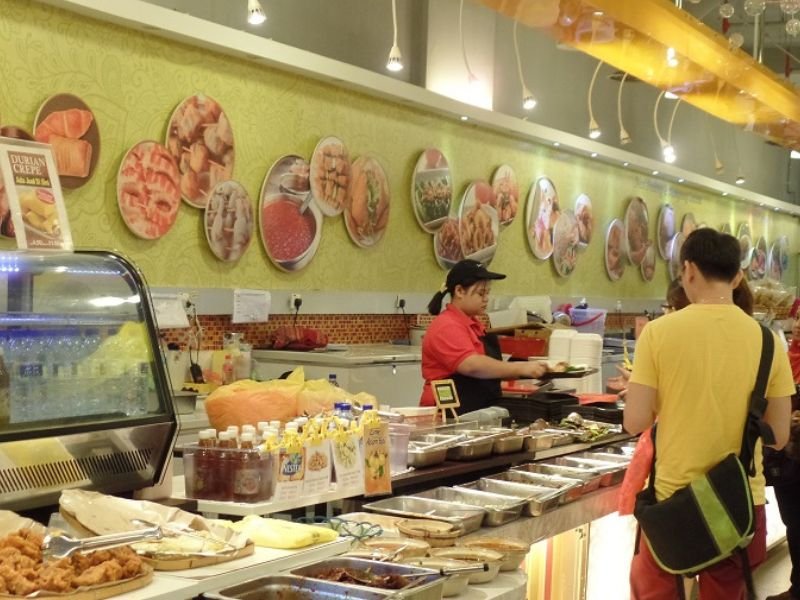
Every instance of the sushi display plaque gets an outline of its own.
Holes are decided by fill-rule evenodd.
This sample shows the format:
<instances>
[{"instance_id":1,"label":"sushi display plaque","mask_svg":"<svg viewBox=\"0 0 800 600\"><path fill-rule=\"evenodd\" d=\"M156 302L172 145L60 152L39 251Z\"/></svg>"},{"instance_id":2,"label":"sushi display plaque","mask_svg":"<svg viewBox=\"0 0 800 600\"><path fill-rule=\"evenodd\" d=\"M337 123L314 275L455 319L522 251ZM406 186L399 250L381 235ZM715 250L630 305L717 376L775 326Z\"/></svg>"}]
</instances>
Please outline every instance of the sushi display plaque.
<instances>
[{"instance_id":1,"label":"sushi display plaque","mask_svg":"<svg viewBox=\"0 0 800 600\"><path fill-rule=\"evenodd\" d=\"M29 249L73 250L72 238L55 160L50 145L22 140L5 139L0 145L0 171L4 181L10 209L15 229L18 249Z\"/></svg>"}]
</instances>

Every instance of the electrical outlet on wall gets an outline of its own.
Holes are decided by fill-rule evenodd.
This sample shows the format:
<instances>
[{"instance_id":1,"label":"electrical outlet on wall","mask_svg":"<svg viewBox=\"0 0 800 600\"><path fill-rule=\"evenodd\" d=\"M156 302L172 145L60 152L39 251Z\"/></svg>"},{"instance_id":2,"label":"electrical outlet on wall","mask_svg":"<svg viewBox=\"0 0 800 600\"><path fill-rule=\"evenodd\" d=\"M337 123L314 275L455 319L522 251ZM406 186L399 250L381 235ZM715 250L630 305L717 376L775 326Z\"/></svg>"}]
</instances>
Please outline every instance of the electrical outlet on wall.
<instances>
[{"instance_id":1,"label":"electrical outlet on wall","mask_svg":"<svg viewBox=\"0 0 800 600\"><path fill-rule=\"evenodd\" d=\"M395 308L400 309L404 309L406 305L406 300L400 296L396 296L395 303Z\"/></svg>"},{"instance_id":2,"label":"electrical outlet on wall","mask_svg":"<svg viewBox=\"0 0 800 600\"><path fill-rule=\"evenodd\" d=\"M289 297L289 309L293 311L299 309L302 304L302 295L299 293L291 293Z\"/></svg>"}]
</instances>

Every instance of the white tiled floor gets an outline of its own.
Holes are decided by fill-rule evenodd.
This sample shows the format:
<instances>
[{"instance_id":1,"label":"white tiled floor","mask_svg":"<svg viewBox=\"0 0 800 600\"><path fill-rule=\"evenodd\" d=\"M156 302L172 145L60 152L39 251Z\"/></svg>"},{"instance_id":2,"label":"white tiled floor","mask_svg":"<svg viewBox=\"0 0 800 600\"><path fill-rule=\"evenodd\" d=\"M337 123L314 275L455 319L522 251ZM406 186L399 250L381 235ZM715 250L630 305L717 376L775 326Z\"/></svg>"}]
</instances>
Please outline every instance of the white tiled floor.
<instances>
[{"instance_id":1,"label":"white tiled floor","mask_svg":"<svg viewBox=\"0 0 800 600\"><path fill-rule=\"evenodd\" d=\"M791 564L787 544L784 542L770 550L767 561L755 571L754 576L758 599L762 600L768 596L780 593L788 589Z\"/></svg>"}]
</instances>

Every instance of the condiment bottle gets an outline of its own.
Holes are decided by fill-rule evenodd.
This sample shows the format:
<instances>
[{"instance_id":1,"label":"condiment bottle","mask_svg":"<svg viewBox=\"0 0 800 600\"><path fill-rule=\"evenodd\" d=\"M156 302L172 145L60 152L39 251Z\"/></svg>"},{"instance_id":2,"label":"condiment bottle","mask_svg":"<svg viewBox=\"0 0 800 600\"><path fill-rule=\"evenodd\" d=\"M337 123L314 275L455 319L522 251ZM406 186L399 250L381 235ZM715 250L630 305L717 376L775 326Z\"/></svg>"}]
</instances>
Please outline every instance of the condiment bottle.
<instances>
[{"instance_id":1,"label":"condiment bottle","mask_svg":"<svg viewBox=\"0 0 800 600\"><path fill-rule=\"evenodd\" d=\"M222 376L223 384L227 385L232 383L235 381L234 374L234 365L230 354L226 354L224 360L222 367Z\"/></svg>"},{"instance_id":2,"label":"condiment bottle","mask_svg":"<svg viewBox=\"0 0 800 600\"><path fill-rule=\"evenodd\" d=\"M219 434L218 448L220 449L218 464L217 478L218 486L218 494L217 499L222 500L233 500L234 496L233 483L233 476L234 468L238 460L237 442L230 431L224 431Z\"/></svg>"},{"instance_id":3,"label":"condiment bottle","mask_svg":"<svg viewBox=\"0 0 800 600\"><path fill-rule=\"evenodd\" d=\"M198 438L198 448L194 455L194 496L201 499L214 499L217 494L217 474L218 470L217 459L217 454L214 449L216 441L212 432L207 429L199 431Z\"/></svg>"},{"instance_id":4,"label":"condiment bottle","mask_svg":"<svg viewBox=\"0 0 800 600\"><path fill-rule=\"evenodd\" d=\"M240 502L254 502L258 500L259 491L261 486L260 455L254 444L254 435L250 432L244 432L241 436L241 446L234 469L234 482L233 486L234 500Z\"/></svg>"},{"instance_id":5,"label":"condiment bottle","mask_svg":"<svg viewBox=\"0 0 800 600\"><path fill-rule=\"evenodd\" d=\"M238 447L239 439L239 427L235 425L232 425L227 427L226 431L232 435L235 443L234 447Z\"/></svg>"}]
</instances>

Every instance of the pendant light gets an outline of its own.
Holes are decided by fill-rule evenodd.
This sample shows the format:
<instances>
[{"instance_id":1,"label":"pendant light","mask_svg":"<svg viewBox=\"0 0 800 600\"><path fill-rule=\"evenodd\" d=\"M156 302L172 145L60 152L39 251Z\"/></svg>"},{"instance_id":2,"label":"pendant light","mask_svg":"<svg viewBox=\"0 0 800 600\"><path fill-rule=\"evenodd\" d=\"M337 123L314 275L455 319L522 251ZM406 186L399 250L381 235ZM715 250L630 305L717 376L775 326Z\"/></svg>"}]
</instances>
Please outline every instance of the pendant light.
<instances>
[{"instance_id":1,"label":"pendant light","mask_svg":"<svg viewBox=\"0 0 800 600\"><path fill-rule=\"evenodd\" d=\"M266 16L259 0L248 0L247 11L248 11L247 22L252 25L260 25L266 21Z\"/></svg>"},{"instance_id":2,"label":"pendant light","mask_svg":"<svg viewBox=\"0 0 800 600\"><path fill-rule=\"evenodd\" d=\"M467 71L469 84L477 84L479 80L476 75L472 72L468 61L464 39L463 28L463 14L464 0L460 0L459 11L459 32L463 61Z\"/></svg>"},{"instance_id":3,"label":"pendant light","mask_svg":"<svg viewBox=\"0 0 800 600\"><path fill-rule=\"evenodd\" d=\"M588 88L587 101L589 116L589 137L592 139L598 139L603 134L597 122L594 117L593 111L592 100L593 89L600 69L603 65L603 61L599 61L595 69Z\"/></svg>"},{"instance_id":4,"label":"pendant light","mask_svg":"<svg viewBox=\"0 0 800 600\"><path fill-rule=\"evenodd\" d=\"M389 71L396 72L403 70L402 55L397 42L397 21L396 0L392 0L393 37L393 43L389 55L386 67Z\"/></svg>"},{"instance_id":5,"label":"pendant light","mask_svg":"<svg viewBox=\"0 0 800 600\"><path fill-rule=\"evenodd\" d=\"M664 162L671 164L676 161L676 155L674 147L670 144L668 140L662 137L659 129L657 115L658 117L658 108L661 100L666 92L662 91L659 94L656 100L653 111L653 123L655 132L660 144Z\"/></svg>"},{"instance_id":6,"label":"pendant light","mask_svg":"<svg viewBox=\"0 0 800 600\"><path fill-rule=\"evenodd\" d=\"M628 72L625 72L620 81L617 98L617 111L619 127L619 140L621 145L628 145L632 140L623 123L622 114L622 93L623 87L628 76Z\"/></svg>"},{"instance_id":7,"label":"pendant light","mask_svg":"<svg viewBox=\"0 0 800 600\"><path fill-rule=\"evenodd\" d=\"M537 104L537 100L527 86L524 79L521 58L519 49L517 32L518 26L518 21L514 19L513 32L513 40L518 72L519 79L522 90L522 105L523 109L529 111L534 109Z\"/></svg>"}]
</instances>

